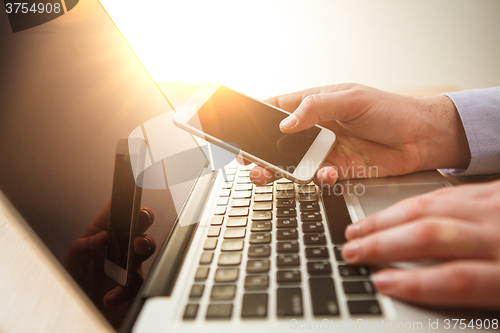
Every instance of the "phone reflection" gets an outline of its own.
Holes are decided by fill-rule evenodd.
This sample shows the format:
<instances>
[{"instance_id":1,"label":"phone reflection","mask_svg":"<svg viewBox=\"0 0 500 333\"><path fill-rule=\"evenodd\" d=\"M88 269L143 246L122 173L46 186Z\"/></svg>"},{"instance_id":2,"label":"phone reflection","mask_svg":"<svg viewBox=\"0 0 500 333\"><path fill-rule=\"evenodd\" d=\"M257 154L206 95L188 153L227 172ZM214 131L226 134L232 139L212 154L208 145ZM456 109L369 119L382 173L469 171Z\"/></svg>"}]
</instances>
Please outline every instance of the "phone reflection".
<instances>
[{"instance_id":1,"label":"phone reflection","mask_svg":"<svg viewBox=\"0 0 500 333\"><path fill-rule=\"evenodd\" d=\"M73 241L63 261L64 266L89 297L115 328L119 327L130 306L133 299L144 281L144 276L141 264L155 252L156 244L154 238L146 233L147 229L153 224L154 218L153 212L146 207L141 207L138 224L138 235L133 242L133 247L136 265L130 269L130 282L123 287L104 273L105 250L111 243L111 238L108 229L110 210L110 203L108 203L90 224L79 238Z\"/></svg>"}]
</instances>

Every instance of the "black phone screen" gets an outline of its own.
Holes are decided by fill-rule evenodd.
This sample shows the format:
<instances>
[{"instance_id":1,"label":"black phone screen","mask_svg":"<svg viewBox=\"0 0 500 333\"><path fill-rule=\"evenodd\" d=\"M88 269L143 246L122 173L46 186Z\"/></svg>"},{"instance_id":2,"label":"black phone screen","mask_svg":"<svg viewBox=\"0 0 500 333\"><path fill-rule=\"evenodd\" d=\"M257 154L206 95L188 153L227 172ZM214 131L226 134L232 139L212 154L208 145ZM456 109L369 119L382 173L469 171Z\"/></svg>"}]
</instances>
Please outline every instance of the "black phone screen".
<instances>
[{"instance_id":1,"label":"black phone screen","mask_svg":"<svg viewBox=\"0 0 500 333\"><path fill-rule=\"evenodd\" d=\"M287 117L287 114L267 105L240 94L228 88L221 86L217 90L198 111L199 122L193 117L187 124L224 142L237 145L241 150L289 172L292 174L322 129L315 127L293 134L284 134L279 128L280 122Z\"/></svg>"},{"instance_id":2,"label":"black phone screen","mask_svg":"<svg viewBox=\"0 0 500 333\"><path fill-rule=\"evenodd\" d=\"M124 269L127 269L127 258L129 249L130 233L134 211L134 201L139 193L135 193L139 189L136 185L130 160L130 155L126 154L117 154L115 160L115 164L109 222L108 231L110 235L110 242L107 248L106 255L106 259L110 261Z\"/></svg>"}]
</instances>

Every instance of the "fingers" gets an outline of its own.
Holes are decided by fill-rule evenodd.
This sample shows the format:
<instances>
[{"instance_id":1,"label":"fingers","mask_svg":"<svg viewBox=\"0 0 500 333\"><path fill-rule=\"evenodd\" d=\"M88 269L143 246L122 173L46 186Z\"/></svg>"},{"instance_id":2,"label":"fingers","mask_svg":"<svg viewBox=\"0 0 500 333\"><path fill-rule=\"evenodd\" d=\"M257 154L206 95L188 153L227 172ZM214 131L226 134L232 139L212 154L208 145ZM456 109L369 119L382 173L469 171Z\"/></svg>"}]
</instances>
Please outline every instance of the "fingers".
<instances>
[{"instance_id":1,"label":"fingers","mask_svg":"<svg viewBox=\"0 0 500 333\"><path fill-rule=\"evenodd\" d=\"M71 245L66 256L68 260L72 260L77 259L80 263L84 263L88 262L104 250L105 246L108 244L110 237L107 231L102 231L97 234L93 236L84 238L80 238L74 241Z\"/></svg>"},{"instance_id":2,"label":"fingers","mask_svg":"<svg viewBox=\"0 0 500 333\"><path fill-rule=\"evenodd\" d=\"M249 175L250 179L254 184L259 185L263 185L268 184L281 177L279 177L272 172L259 166L256 166L251 170Z\"/></svg>"},{"instance_id":3,"label":"fingers","mask_svg":"<svg viewBox=\"0 0 500 333\"><path fill-rule=\"evenodd\" d=\"M330 187L334 186L339 177L337 170L331 163L327 162L325 162L323 166L317 171L316 176L317 182L319 186L324 187Z\"/></svg>"},{"instance_id":4,"label":"fingers","mask_svg":"<svg viewBox=\"0 0 500 333\"><path fill-rule=\"evenodd\" d=\"M348 90L338 92L309 95L304 99L296 110L288 117L283 120L280 125L280 129L285 133L295 133L312 127L320 122L333 120L344 121L350 121L360 116L369 109L366 106L370 100L364 90Z\"/></svg>"},{"instance_id":5,"label":"fingers","mask_svg":"<svg viewBox=\"0 0 500 333\"><path fill-rule=\"evenodd\" d=\"M426 216L438 216L451 217L474 221L479 217L477 208L477 204L463 197L455 197L453 194L458 192L454 189L449 189L446 195L441 195L442 191L434 192L424 195L404 200L378 213L371 215L365 219L349 226L346 230L345 235L348 240L366 236L366 235Z\"/></svg>"},{"instance_id":6,"label":"fingers","mask_svg":"<svg viewBox=\"0 0 500 333\"><path fill-rule=\"evenodd\" d=\"M144 234L147 229L153 224L154 220L154 215L152 211L152 210L147 207L141 207L141 210L139 214L138 229L138 234Z\"/></svg>"},{"instance_id":7,"label":"fingers","mask_svg":"<svg viewBox=\"0 0 500 333\"><path fill-rule=\"evenodd\" d=\"M353 264L373 263L382 263L423 259L442 259L471 258L492 259L496 255L490 245L492 241L486 237L481 225L468 223L464 221L440 217L429 217L423 219L393 227L344 244L343 249L343 256L346 261Z\"/></svg>"},{"instance_id":8,"label":"fingers","mask_svg":"<svg viewBox=\"0 0 500 333\"><path fill-rule=\"evenodd\" d=\"M134 243L134 251L140 256L141 262L145 261L146 260L155 252L156 248L156 243L154 239L151 235L144 235L139 237L135 238Z\"/></svg>"},{"instance_id":9,"label":"fingers","mask_svg":"<svg viewBox=\"0 0 500 333\"><path fill-rule=\"evenodd\" d=\"M287 111L292 112L298 108L301 103L306 97L310 95L334 92L358 88L370 89L374 88L365 87L357 84L349 83L342 83L340 84L330 85L319 87L310 88L305 90L286 94L274 97L265 100L263 101L267 103Z\"/></svg>"},{"instance_id":10,"label":"fingers","mask_svg":"<svg viewBox=\"0 0 500 333\"><path fill-rule=\"evenodd\" d=\"M408 270L386 269L379 272L374 276L374 286L382 293L406 301L429 305L458 307L462 306L500 309L500 283L498 277L500 273L500 267L486 261L454 261L428 267Z\"/></svg>"},{"instance_id":11,"label":"fingers","mask_svg":"<svg viewBox=\"0 0 500 333\"><path fill-rule=\"evenodd\" d=\"M133 289L119 285L110 291L105 295L103 301L105 305L109 307L113 307L118 306L134 298L137 293L136 287Z\"/></svg>"}]
</instances>

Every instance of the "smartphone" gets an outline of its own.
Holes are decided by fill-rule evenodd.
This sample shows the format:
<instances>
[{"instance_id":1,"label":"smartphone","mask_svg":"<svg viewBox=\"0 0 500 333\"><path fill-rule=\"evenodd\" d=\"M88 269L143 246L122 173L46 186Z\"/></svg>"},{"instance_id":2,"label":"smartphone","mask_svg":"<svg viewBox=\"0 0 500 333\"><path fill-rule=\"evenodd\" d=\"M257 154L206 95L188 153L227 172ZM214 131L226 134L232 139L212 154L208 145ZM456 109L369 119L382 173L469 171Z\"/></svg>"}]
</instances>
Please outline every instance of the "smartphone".
<instances>
[{"instance_id":1,"label":"smartphone","mask_svg":"<svg viewBox=\"0 0 500 333\"><path fill-rule=\"evenodd\" d=\"M332 148L336 138L333 132L321 126L316 126L298 133L288 134L281 132L279 125L290 113L260 101L253 99L219 84L215 82L208 82L203 84L181 109L177 110L173 122L179 127L195 135L237 154L246 159L274 172L279 177L285 177L298 183L305 184L310 182Z\"/></svg>"},{"instance_id":2,"label":"smartphone","mask_svg":"<svg viewBox=\"0 0 500 333\"><path fill-rule=\"evenodd\" d=\"M145 152L145 143L137 142L133 140L130 142L126 139L120 139L117 144L115 160L112 191L109 216L108 231L110 238L110 242L106 249L104 269L106 274L120 284L126 286L130 281L130 275L136 267L136 257L134 254L133 243L138 234L138 222L141 204L142 187L140 185L142 176L138 171L135 178L134 171L144 170ZM129 151L129 143L134 146Z\"/></svg>"}]
</instances>

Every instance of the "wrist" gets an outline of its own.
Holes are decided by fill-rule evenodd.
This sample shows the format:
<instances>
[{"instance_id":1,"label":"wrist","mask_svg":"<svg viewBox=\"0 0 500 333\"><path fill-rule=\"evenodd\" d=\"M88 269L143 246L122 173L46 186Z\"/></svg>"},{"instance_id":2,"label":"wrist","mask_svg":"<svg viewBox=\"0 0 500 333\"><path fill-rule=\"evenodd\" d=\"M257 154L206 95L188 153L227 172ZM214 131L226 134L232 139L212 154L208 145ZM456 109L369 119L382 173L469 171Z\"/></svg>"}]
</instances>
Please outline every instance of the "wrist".
<instances>
[{"instance_id":1,"label":"wrist","mask_svg":"<svg viewBox=\"0 0 500 333\"><path fill-rule=\"evenodd\" d=\"M422 99L421 115L425 119L423 123L425 127L419 138L422 164L419 170L442 169L467 169L471 158L469 146L465 131L459 114L452 100L446 96L441 96Z\"/></svg>"}]
</instances>

